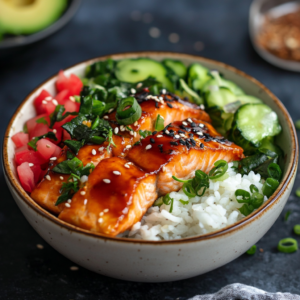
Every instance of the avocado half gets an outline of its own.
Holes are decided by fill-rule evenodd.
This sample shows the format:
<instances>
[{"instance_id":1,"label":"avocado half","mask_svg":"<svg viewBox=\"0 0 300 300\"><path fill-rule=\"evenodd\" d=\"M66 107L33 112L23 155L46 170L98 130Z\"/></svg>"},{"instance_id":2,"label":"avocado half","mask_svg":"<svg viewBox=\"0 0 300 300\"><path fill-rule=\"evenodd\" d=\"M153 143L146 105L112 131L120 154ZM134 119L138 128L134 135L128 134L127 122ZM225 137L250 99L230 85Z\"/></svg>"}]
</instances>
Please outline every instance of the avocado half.
<instances>
[{"instance_id":1,"label":"avocado half","mask_svg":"<svg viewBox=\"0 0 300 300\"><path fill-rule=\"evenodd\" d=\"M67 0L0 0L0 33L19 34L29 34L34 33L43 29L47 27L60 17L67 5Z\"/></svg>"}]
</instances>

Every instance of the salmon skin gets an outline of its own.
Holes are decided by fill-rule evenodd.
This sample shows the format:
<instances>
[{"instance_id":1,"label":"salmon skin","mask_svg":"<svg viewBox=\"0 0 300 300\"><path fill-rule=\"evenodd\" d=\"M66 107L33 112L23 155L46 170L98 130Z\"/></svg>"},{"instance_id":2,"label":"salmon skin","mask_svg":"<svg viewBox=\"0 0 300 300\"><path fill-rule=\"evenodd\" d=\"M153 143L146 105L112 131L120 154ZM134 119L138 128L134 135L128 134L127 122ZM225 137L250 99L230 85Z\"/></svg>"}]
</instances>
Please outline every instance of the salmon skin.
<instances>
[{"instance_id":1,"label":"salmon skin","mask_svg":"<svg viewBox=\"0 0 300 300\"><path fill-rule=\"evenodd\" d=\"M189 118L187 120L175 122L167 126L164 130L146 138L132 148L125 159L115 157L102 160L89 177L86 186L73 197L70 207L64 207L59 216L60 219L80 227L107 235L114 236L132 227L132 225L139 221L158 196L162 196L170 192L179 190L184 184L173 179L172 175L185 180L194 177L195 171L199 169L207 173L211 170L215 161L222 159L228 161L239 160L244 157L242 148L222 137L209 123ZM84 191L84 196L80 193Z\"/></svg>"},{"instance_id":2,"label":"salmon skin","mask_svg":"<svg viewBox=\"0 0 300 300\"><path fill-rule=\"evenodd\" d=\"M113 141L116 147L110 146L107 150L107 141L101 145L87 145L81 148L77 156L85 165L92 162L96 166L102 159L114 156L118 156L125 157L135 143L140 140L139 130L155 131L155 122L159 113L165 120L165 125L178 120L182 120L189 117L192 117L209 122L211 121L207 113L197 105L181 100L178 96L168 93L158 96L154 96L150 94L148 89L144 89L144 91L134 96L140 104L142 109L142 115L137 122L129 126L119 126L116 120L115 111L103 117L109 121L114 130ZM58 163L66 159L65 152L67 148L64 148L62 155L54 164L52 163L47 174L51 179L50 181L45 178L40 182L30 196L40 205L53 213L57 214L62 210L62 205L54 206L60 194L60 190L63 183L67 181L68 176L62 176L50 170Z\"/></svg>"}]
</instances>

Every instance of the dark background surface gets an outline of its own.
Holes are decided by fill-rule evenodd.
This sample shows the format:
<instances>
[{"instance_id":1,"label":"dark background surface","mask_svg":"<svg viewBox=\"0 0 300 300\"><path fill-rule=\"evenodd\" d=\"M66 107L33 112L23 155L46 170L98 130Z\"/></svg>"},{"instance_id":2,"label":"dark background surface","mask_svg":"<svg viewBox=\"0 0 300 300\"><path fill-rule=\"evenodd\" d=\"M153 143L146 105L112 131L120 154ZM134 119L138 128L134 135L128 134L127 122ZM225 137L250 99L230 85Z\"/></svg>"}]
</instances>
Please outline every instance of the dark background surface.
<instances>
[{"instance_id":1,"label":"dark background surface","mask_svg":"<svg viewBox=\"0 0 300 300\"><path fill-rule=\"evenodd\" d=\"M251 0L221 0L199 1L154 0L148 1L134 0L124 1L84 0L77 14L69 24L55 35L27 49L23 50L11 58L0 61L0 126L2 135L13 113L25 96L39 84L59 70L86 59L117 52L144 50L158 50L182 52L199 55L225 62L238 68L255 77L273 91L285 104L294 120L300 119L299 96L300 74L277 69L261 59L253 50L248 35L248 11ZM300 252L289 254L280 253L275 249L280 239L290 236L298 239L292 232L293 225L299 223L300 208L299 200L292 194L282 214L273 227L257 244L263 251L251 256L244 255L223 267L204 275L181 281L157 284L125 282L95 274L82 268L76 271L71 271L72 262L62 256L43 241L27 222L16 205L7 188L1 168L0 173L0 299L168 299L186 299L194 295L215 292L225 285L236 282L247 284L273 292L280 291L300 294ZM132 10L153 15L152 23L147 23L142 20L134 21L131 16ZM148 34L151 27L160 28L161 36L155 39ZM177 33L180 38L179 43L171 43L168 39L169 33ZM199 40L205 45L203 50L197 51L194 45ZM293 211L286 223L282 218L287 210ZM43 244L44 250L37 249L36 244ZM300 185L299 175L294 186Z\"/></svg>"}]
</instances>

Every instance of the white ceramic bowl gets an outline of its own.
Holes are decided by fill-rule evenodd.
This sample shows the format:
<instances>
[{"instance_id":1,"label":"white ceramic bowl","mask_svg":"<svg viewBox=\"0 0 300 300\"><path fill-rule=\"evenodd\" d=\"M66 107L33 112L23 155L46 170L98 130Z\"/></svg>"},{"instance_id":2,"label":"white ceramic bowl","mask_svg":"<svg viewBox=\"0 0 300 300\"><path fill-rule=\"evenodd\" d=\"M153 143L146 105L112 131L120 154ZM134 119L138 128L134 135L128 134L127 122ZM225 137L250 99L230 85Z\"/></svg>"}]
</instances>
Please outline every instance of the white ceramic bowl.
<instances>
[{"instance_id":1,"label":"white ceramic bowl","mask_svg":"<svg viewBox=\"0 0 300 300\"><path fill-rule=\"evenodd\" d=\"M282 103L265 87L255 79L236 69L219 62L195 56L183 54L158 52L142 52L134 53L118 54L95 59L81 63L67 69L66 74L75 73L82 76L86 66L97 60L103 60L109 57L116 59L143 57L148 57L159 60L166 58L179 59L188 65L197 61L210 69L216 69L243 88L247 93L260 98L278 114L283 130L277 139L285 154L285 164L283 172L283 179L275 194L260 208L244 219L232 225L213 233L172 241L147 241L108 237L79 228L62 221L36 204L21 187L16 174L16 168L14 162L14 146L10 137L15 133L22 130L24 122L36 114L32 102L42 89L54 92L55 76L51 78L34 90L21 104L10 121L5 135L3 149L3 162L6 180L15 201L31 225L51 246L77 264L88 269L101 274L125 280L149 282L158 282L178 280L198 275L210 271L227 263L238 257L254 244L268 231L280 214L292 189L296 173L298 158L298 146L296 133L291 118Z\"/></svg>"}]
</instances>

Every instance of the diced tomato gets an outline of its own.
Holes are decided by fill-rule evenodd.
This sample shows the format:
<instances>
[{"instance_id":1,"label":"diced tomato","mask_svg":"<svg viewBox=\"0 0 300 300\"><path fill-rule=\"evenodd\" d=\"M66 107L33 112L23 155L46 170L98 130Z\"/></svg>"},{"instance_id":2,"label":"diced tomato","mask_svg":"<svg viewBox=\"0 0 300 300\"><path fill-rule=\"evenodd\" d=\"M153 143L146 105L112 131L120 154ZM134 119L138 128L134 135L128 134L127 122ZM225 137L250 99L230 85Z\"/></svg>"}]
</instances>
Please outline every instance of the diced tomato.
<instances>
[{"instance_id":1,"label":"diced tomato","mask_svg":"<svg viewBox=\"0 0 300 300\"><path fill-rule=\"evenodd\" d=\"M15 150L15 153L17 153L27 150L29 150L28 145L23 145L25 146L20 147Z\"/></svg>"},{"instance_id":2,"label":"diced tomato","mask_svg":"<svg viewBox=\"0 0 300 300\"><path fill-rule=\"evenodd\" d=\"M70 100L66 100L64 104L65 110L67 112L79 112L80 104L76 102L74 102Z\"/></svg>"},{"instance_id":3,"label":"diced tomato","mask_svg":"<svg viewBox=\"0 0 300 300\"><path fill-rule=\"evenodd\" d=\"M19 132L17 133L11 137L13 141L17 148L21 147L25 145L29 142L29 135L27 133L21 132Z\"/></svg>"},{"instance_id":4,"label":"diced tomato","mask_svg":"<svg viewBox=\"0 0 300 300\"><path fill-rule=\"evenodd\" d=\"M66 140L70 140L71 138L70 134L65 130L63 130L63 136L62 140L65 141Z\"/></svg>"},{"instance_id":5,"label":"diced tomato","mask_svg":"<svg viewBox=\"0 0 300 300\"><path fill-rule=\"evenodd\" d=\"M61 70L58 74L58 78L56 82L56 87L58 92L60 92L64 90L68 90L72 96L75 95L79 95L83 86L83 85L79 77L78 78L75 74L71 74L69 78L65 76L64 72Z\"/></svg>"},{"instance_id":6,"label":"diced tomato","mask_svg":"<svg viewBox=\"0 0 300 300\"><path fill-rule=\"evenodd\" d=\"M17 165L20 165L25 162L41 165L47 161L41 157L36 151L27 149L22 150L24 151L16 151L15 156L15 160Z\"/></svg>"},{"instance_id":7,"label":"diced tomato","mask_svg":"<svg viewBox=\"0 0 300 300\"><path fill-rule=\"evenodd\" d=\"M59 144L61 142L63 135L63 128L59 126L56 126L56 123L53 129L49 129L49 131L56 131L55 134L55 135L57 139L57 141L52 140L54 139L49 139L52 143L57 144Z\"/></svg>"},{"instance_id":8,"label":"diced tomato","mask_svg":"<svg viewBox=\"0 0 300 300\"><path fill-rule=\"evenodd\" d=\"M50 97L52 97L50 93L48 91L44 90L42 90L40 94L35 98L34 103L35 109L36 107L37 114L41 114L44 113L42 103L44 100L48 102L45 98Z\"/></svg>"},{"instance_id":9,"label":"diced tomato","mask_svg":"<svg viewBox=\"0 0 300 300\"><path fill-rule=\"evenodd\" d=\"M63 90L59 92L55 97L55 98L58 102L58 103L62 105L64 104L66 100L68 100L70 96L72 96L69 91L70 90Z\"/></svg>"},{"instance_id":10,"label":"diced tomato","mask_svg":"<svg viewBox=\"0 0 300 300\"><path fill-rule=\"evenodd\" d=\"M50 130L48 126L42 123L37 123L34 128L30 131L29 132L29 139L31 140L32 138L40 136L45 134L49 132Z\"/></svg>"},{"instance_id":11,"label":"diced tomato","mask_svg":"<svg viewBox=\"0 0 300 300\"><path fill-rule=\"evenodd\" d=\"M30 135L30 133L38 123L36 122L38 119L42 119L43 117L47 122L49 126L49 124L50 120L48 116L46 114L43 114L39 115L33 118L28 120L26 123L27 129L29 133Z\"/></svg>"},{"instance_id":12,"label":"diced tomato","mask_svg":"<svg viewBox=\"0 0 300 300\"><path fill-rule=\"evenodd\" d=\"M29 167L31 168L31 169L34 175L34 180L35 184L38 184L39 183L42 171L41 166L39 165L34 165Z\"/></svg>"},{"instance_id":13,"label":"diced tomato","mask_svg":"<svg viewBox=\"0 0 300 300\"><path fill-rule=\"evenodd\" d=\"M52 157L56 157L60 154L61 150L61 148L57 146L53 143L50 141L46 139L42 139L37 142L37 151L38 155L42 157L43 159L47 161ZM55 152L55 156L54 154Z\"/></svg>"},{"instance_id":14,"label":"diced tomato","mask_svg":"<svg viewBox=\"0 0 300 300\"><path fill-rule=\"evenodd\" d=\"M17 171L20 181L21 184L25 191L31 193L35 186L35 182L34 173L30 167L28 162L24 162L24 163L17 167Z\"/></svg>"}]
</instances>

